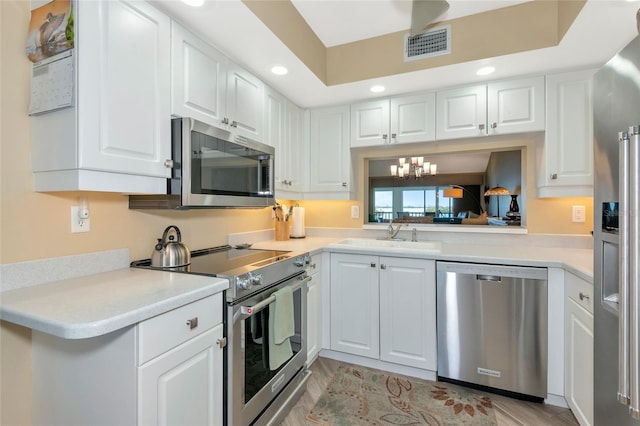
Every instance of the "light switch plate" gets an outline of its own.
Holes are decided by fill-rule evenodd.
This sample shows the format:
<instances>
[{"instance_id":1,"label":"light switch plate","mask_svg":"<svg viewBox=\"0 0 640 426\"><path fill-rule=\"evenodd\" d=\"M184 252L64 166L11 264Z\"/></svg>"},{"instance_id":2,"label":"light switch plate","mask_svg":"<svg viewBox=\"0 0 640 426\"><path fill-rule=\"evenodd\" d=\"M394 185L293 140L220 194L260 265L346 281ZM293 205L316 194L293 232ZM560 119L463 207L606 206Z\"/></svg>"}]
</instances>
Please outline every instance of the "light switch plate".
<instances>
[{"instance_id":1,"label":"light switch plate","mask_svg":"<svg viewBox=\"0 0 640 426\"><path fill-rule=\"evenodd\" d=\"M355 205L351 206L351 217L352 219L356 219L359 218L359 206Z\"/></svg>"},{"instance_id":2,"label":"light switch plate","mask_svg":"<svg viewBox=\"0 0 640 426\"><path fill-rule=\"evenodd\" d=\"M584 223L585 221L585 217L586 213L585 210L585 206L575 205L573 206L572 207L572 222L579 223Z\"/></svg>"}]
</instances>

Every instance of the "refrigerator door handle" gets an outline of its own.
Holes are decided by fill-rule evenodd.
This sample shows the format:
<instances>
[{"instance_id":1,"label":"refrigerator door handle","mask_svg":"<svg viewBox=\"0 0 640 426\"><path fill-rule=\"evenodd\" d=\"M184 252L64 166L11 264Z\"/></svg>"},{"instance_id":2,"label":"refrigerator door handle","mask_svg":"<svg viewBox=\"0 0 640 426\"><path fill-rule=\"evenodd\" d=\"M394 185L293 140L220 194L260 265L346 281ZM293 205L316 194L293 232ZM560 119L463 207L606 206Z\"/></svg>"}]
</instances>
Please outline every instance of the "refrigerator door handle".
<instances>
[{"instance_id":1,"label":"refrigerator door handle","mask_svg":"<svg viewBox=\"0 0 640 426\"><path fill-rule=\"evenodd\" d=\"M628 291L629 287L629 217L628 213L629 201L629 133L620 131L619 136L619 241L619 279L618 300L619 306L618 331L619 335L618 384L618 390L617 397L619 402L626 405L630 404L629 391L629 297Z\"/></svg>"},{"instance_id":2,"label":"refrigerator door handle","mask_svg":"<svg viewBox=\"0 0 640 426\"><path fill-rule=\"evenodd\" d=\"M637 265L640 260L640 216L640 196L638 192L640 188L640 172L638 168L640 164L640 126L633 126L633 136L629 135L629 159L628 163L629 171L628 196L629 204L627 212L629 223L629 231L626 235L629 239L629 257L628 261L629 283L629 302L627 306L629 322L629 382L630 412L633 418L640 419L640 316L639 308L640 304L640 270Z\"/></svg>"}]
</instances>

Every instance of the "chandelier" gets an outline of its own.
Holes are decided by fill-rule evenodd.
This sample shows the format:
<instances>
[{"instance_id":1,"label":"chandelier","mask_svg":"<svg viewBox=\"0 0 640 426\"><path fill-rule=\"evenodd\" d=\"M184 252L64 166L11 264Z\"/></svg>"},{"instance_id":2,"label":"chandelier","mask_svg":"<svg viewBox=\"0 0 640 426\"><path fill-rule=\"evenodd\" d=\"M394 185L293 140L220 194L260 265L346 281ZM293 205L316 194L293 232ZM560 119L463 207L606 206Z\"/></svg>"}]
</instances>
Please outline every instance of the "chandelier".
<instances>
[{"instance_id":1,"label":"chandelier","mask_svg":"<svg viewBox=\"0 0 640 426\"><path fill-rule=\"evenodd\" d=\"M424 161L424 157L411 157L408 163L405 158L398 158L398 165L394 164L390 166L390 171L392 176L401 179L407 179L411 177L418 179L428 175L437 175L437 164Z\"/></svg>"}]
</instances>

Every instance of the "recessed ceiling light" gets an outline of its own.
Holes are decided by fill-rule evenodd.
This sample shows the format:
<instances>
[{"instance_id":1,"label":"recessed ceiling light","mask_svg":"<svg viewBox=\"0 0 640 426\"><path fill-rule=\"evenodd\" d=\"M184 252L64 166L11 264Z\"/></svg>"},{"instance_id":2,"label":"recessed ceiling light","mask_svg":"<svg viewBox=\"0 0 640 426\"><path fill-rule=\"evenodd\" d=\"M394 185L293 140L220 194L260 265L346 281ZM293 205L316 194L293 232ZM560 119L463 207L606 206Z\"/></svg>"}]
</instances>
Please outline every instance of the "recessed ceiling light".
<instances>
[{"instance_id":1,"label":"recessed ceiling light","mask_svg":"<svg viewBox=\"0 0 640 426\"><path fill-rule=\"evenodd\" d=\"M372 92L375 93L379 93L384 91L385 89L385 87L380 85L376 85L370 88L371 93Z\"/></svg>"},{"instance_id":2,"label":"recessed ceiling light","mask_svg":"<svg viewBox=\"0 0 640 426\"><path fill-rule=\"evenodd\" d=\"M491 66L485 66L487 67L483 67L477 70L476 74L479 76L482 76L492 74L495 70L495 68Z\"/></svg>"},{"instance_id":3,"label":"recessed ceiling light","mask_svg":"<svg viewBox=\"0 0 640 426\"><path fill-rule=\"evenodd\" d=\"M205 0L182 0L183 3L193 7L198 7L202 6L205 2Z\"/></svg>"},{"instance_id":4,"label":"recessed ceiling light","mask_svg":"<svg viewBox=\"0 0 640 426\"><path fill-rule=\"evenodd\" d=\"M277 65L279 66L274 66L271 68L271 72L276 75L285 75L288 73L288 69L286 67Z\"/></svg>"}]
</instances>

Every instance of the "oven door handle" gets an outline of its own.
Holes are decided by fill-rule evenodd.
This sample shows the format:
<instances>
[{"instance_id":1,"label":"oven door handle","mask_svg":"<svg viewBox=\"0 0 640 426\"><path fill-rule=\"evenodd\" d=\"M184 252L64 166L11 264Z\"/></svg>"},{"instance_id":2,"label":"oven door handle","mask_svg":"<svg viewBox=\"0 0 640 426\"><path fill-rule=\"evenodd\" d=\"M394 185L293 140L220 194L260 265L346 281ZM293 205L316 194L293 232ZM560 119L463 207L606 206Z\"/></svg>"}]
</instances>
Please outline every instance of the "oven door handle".
<instances>
[{"instance_id":1,"label":"oven door handle","mask_svg":"<svg viewBox=\"0 0 640 426\"><path fill-rule=\"evenodd\" d=\"M234 314L233 319L233 324L240 318L244 320L252 316L261 310L268 305L272 303L277 299L273 295L265 299L252 306L240 306L238 311ZM311 276L307 276L304 278L299 278L300 281L295 284L291 286L293 292L304 286L308 282L313 278Z\"/></svg>"}]
</instances>

